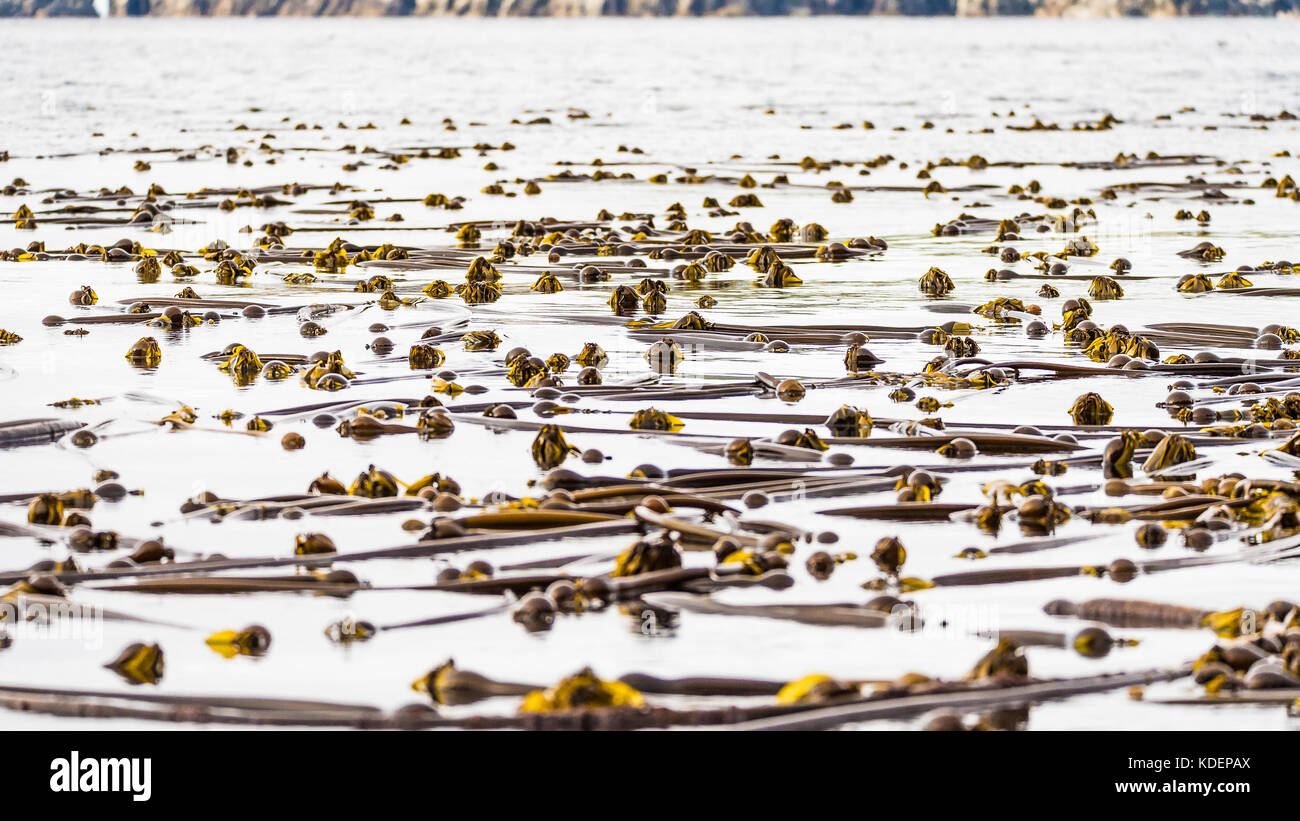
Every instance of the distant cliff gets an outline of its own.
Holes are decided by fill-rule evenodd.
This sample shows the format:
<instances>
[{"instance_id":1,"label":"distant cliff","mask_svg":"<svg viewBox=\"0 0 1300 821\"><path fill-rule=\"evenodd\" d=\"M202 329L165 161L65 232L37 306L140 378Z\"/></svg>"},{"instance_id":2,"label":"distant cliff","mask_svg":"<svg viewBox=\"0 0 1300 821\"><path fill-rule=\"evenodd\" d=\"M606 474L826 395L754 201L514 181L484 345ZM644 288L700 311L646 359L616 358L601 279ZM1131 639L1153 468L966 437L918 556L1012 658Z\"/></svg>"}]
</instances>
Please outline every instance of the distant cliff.
<instances>
[{"instance_id":1,"label":"distant cliff","mask_svg":"<svg viewBox=\"0 0 1300 821\"><path fill-rule=\"evenodd\" d=\"M779 16L797 14L854 14L955 15L957 0L112 0L112 15L187 16L455 16L478 17L585 17L608 16L658 17L721 16Z\"/></svg>"},{"instance_id":2,"label":"distant cliff","mask_svg":"<svg viewBox=\"0 0 1300 821\"><path fill-rule=\"evenodd\" d=\"M199 16L455 16L480 17L713 16L837 14L976 17L1010 15L1059 17L1192 16L1267 16L1300 12L1300 0L110 0L110 14L116 16L194 17ZM96 16L92 0L0 0L0 17Z\"/></svg>"},{"instance_id":3,"label":"distant cliff","mask_svg":"<svg viewBox=\"0 0 1300 821\"><path fill-rule=\"evenodd\" d=\"M97 16L92 0L0 0L0 18L13 17L65 17L69 16L92 17Z\"/></svg>"}]
</instances>

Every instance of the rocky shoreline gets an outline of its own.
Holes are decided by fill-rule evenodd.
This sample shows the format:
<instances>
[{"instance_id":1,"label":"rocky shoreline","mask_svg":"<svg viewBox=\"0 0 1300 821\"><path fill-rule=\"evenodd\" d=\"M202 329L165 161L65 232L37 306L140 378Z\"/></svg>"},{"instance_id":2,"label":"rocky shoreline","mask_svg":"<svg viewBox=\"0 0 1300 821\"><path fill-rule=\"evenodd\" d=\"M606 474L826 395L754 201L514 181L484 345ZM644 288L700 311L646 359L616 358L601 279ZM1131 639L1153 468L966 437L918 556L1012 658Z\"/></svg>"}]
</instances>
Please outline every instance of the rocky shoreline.
<instances>
[{"instance_id":1,"label":"rocky shoreline","mask_svg":"<svg viewBox=\"0 0 1300 821\"><path fill-rule=\"evenodd\" d=\"M898 16L1033 16L1078 18L1296 15L1300 10L1300 0L110 0L110 16L192 17L205 16L358 16L575 17L620 16L644 17L767 16L836 14ZM93 0L0 0L0 17L96 17Z\"/></svg>"}]
</instances>

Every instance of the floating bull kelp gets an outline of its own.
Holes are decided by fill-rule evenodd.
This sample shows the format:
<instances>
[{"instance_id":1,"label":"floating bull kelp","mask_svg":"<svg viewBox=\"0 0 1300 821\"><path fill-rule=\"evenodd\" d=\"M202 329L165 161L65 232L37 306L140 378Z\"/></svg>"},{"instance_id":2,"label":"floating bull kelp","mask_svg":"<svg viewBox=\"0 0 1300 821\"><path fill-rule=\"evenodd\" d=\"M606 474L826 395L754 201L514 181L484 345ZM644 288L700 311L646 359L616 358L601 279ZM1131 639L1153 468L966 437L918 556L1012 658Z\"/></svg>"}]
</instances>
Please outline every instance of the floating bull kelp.
<instances>
[{"instance_id":1,"label":"floating bull kelp","mask_svg":"<svg viewBox=\"0 0 1300 821\"><path fill-rule=\"evenodd\" d=\"M1113 417L1114 409L1096 393L1090 393L1079 396L1068 412L1077 425L1108 425Z\"/></svg>"},{"instance_id":2,"label":"floating bull kelp","mask_svg":"<svg viewBox=\"0 0 1300 821\"><path fill-rule=\"evenodd\" d=\"M634 413L629 423L630 427L640 430L674 431L683 427L684 423L679 417L653 408L647 408Z\"/></svg>"},{"instance_id":3,"label":"floating bull kelp","mask_svg":"<svg viewBox=\"0 0 1300 821\"><path fill-rule=\"evenodd\" d=\"M139 367L154 367L162 360L161 348L157 340L152 337L146 337L137 341L127 352L126 359L133 365Z\"/></svg>"},{"instance_id":4,"label":"floating bull kelp","mask_svg":"<svg viewBox=\"0 0 1300 821\"><path fill-rule=\"evenodd\" d=\"M246 382L252 379L264 370L264 364L257 354L242 345L234 344L224 352L229 357L218 366L220 370L230 373L233 379Z\"/></svg>"},{"instance_id":5,"label":"floating bull kelp","mask_svg":"<svg viewBox=\"0 0 1300 821\"><path fill-rule=\"evenodd\" d=\"M501 340L495 331L475 331L465 334L461 339L467 351L489 351L494 350L501 344Z\"/></svg>"},{"instance_id":6,"label":"floating bull kelp","mask_svg":"<svg viewBox=\"0 0 1300 821\"><path fill-rule=\"evenodd\" d=\"M884 362L858 343L852 343L845 354L845 367L851 373L873 370L874 366Z\"/></svg>"},{"instance_id":7,"label":"floating bull kelp","mask_svg":"<svg viewBox=\"0 0 1300 821\"><path fill-rule=\"evenodd\" d=\"M262 625L253 625L238 631L230 630L220 631L209 636L206 640L207 645L224 658L233 658L240 655L256 657L265 655L269 650L271 643L271 633Z\"/></svg>"},{"instance_id":8,"label":"floating bull kelp","mask_svg":"<svg viewBox=\"0 0 1300 821\"><path fill-rule=\"evenodd\" d=\"M319 360L311 364L303 370L301 380L304 386L317 390L336 391L349 387L350 381L355 378L356 374L344 364L341 352L335 351L324 356L323 360Z\"/></svg>"},{"instance_id":9,"label":"floating bull kelp","mask_svg":"<svg viewBox=\"0 0 1300 821\"><path fill-rule=\"evenodd\" d=\"M631 576L654 571L666 570L681 567L681 555L671 541L661 538L652 540L642 540L635 543L617 557L616 566L610 575L617 576Z\"/></svg>"},{"instance_id":10,"label":"floating bull kelp","mask_svg":"<svg viewBox=\"0 0 1300 821\"><path fill-rule=\"evenodd\" d=\"M568 444L562 431L557 425L543 425L538 431L537 435L532 445L532 453L534 461L543 469L549 469L562 463L568 455L579 453L578 449Z\"/></svg>"},{"instance_id":11,"label":"floating bull kelp","mask_svg":"<svg viewBox=\"0 0 1300 821\"><path fill-rule=\"evenodd\" d=\"M1169 434L1162 439L1142 466L1147 473L1154 473L1178 464L1196 459L1196 450L1188 440L1179 434Z\"/></svg>"},{"instance_id":12,"label":"floating bull kelp","mask_svg":"<svg viewBox=\"0 0 1300 821\"><path fill-rule=\"evenodd\" d=\"M119 655L103 666L120 675L128 684L157 684L163 676L164 668L164 657L162 649L158 644L135 643L123 649Z\"/></svg>"},{"instance_id":13,"label":"floating bull kelp","mask_svg":"<svg viewBox=\"0 0 1300 821\"><path fill-rule=\"evenodd\" d=\"M1247 141L1232 157L1124 153L1149 124L1090 115L1071 126L962 110L961 119L891 114L916 156L863 158L838 129L819 134L817 158L605 152L610 130L574 108L559 143L536 140L555 111L442 126L473 140L426 146L376 112L374 130L283 125L315 135L303 149L255 110L215 149L181 130L177 149L149 149L152 169L184 161L193 193L86 186L84 153L23 155L47 182L7 187L23 241L0 254L14 288L0 309L0 383L17 410L0 423L0 453L42 466L1 496L0 617L84 618L73 606L112 604L104 619L149 627L109 665L130 689L58 690L31 679L43 668L96 673L107 657L51 642L10 672L0 706L53 715L281 726L500 728L826 727L888 719L931 729L1024 728L1037 702L1094 693L1100 712L1138 685L1151 691L1124 709L1134 727L1160 709L1198 727L1180 700L1219 699L1220 707L1299 690L1292 567L1300 553L1300 364L1284 238L1297 186ZM398 708L265 697L257 687L266 656L291 686L364 662L381 689L414 680L419 702ZM1011 149L939 157L934 137L1005 133L1009 126L1040 141L1032 163ZM880 677L840 651L848 628L872 656L882 640L908 642L909 674ZM1182 592L1195 578L1278 598L1259 611ZM790 641L807 659L754 676L743 649ZM154 694L182 640L197 645L183 660L211 696L187 695L173 670L166 693ZM210 164L246 163L261 187L202 186ZM397 671L391 636L447 650ZM1199 630L1203 646L1142 641L1117 630ZM1105 222L1150 212L1150 231L1089 241ZM1243 126L1202 108L1195 118L1160 119L1162 131ZM726 672L700 663L697 651L725 633L733 647ZM258 208L246 227L193 248L180 226L211 232ZM330 640L296 644L290 666L274 662L303 618ZM344 183L269 181L277 166L328 180L343 167ZM428 162L466 193L428 194ZM597 632L606 638L596 676L581 648ZM962 625L956 610L968 603L1001 623ZM1067 134L1103 160L1052 152ZM1065 701L1053 716L1084 726L1089 711ZM494 678L455 666L465 646ZM192 457L178 474L164 458L179 442ZM1157 601L1106 598L1125 583ZM1045 605L1052 625L1011 624ZM1226 218L1228 205L1250 209L1251 226ZM1221 302L1251 300L1229 320ZM623 664L637 645L650 667ZM1106 674L1077 669L1106 656ZM962 640L935 645L934 626Z\"/></svg>"},{"instance_id":14,"label":"floating bull kelp","mask_svg":"<svg viewBox=\"0 0 1300 821\"><path fill-rule=\"evenodd\" d=\"M546 712L562 710L585 710L607 708L634 708L643 706L645 702L641 694L631 687L618 681L604 681L598 678L590 668L586 668L562 680L554 688L534 691L525 696L519 711L526 713Z\"/></svg>"},{"instance_id":15,"label":"floating bull kelp","mask_svg":"<svg viewBox=\"0 0 1300 821\"><path fill-rule=\"evenodd\" d=\"M933 296L945 295L953 290L955 286L950 276L939 268L930 268L920 279L920 289L922 293Z\"/></svg>"}]
</instances>

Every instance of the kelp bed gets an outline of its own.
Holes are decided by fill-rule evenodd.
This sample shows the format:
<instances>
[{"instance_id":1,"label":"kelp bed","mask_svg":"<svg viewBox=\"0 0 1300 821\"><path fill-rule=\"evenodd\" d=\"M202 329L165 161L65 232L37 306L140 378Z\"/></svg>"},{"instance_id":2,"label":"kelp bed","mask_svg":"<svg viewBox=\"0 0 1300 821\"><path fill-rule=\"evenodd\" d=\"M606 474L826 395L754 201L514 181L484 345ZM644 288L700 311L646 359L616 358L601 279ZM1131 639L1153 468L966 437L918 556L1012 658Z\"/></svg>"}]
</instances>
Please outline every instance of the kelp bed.
<instances>
[{"instance_id":1,"label":"kelp bed","mask_svg":"<svg viewBox=\"0 0 1300 821\"><path fill-rule=\"evenodd\" d=\"M1176 112L1050 123L1022 109L982 117L800 125L819 131L817 155L732 156L717 147L686 163L604 137L588 112L569 108L483 123L402 117L348 124L244 112L200 139L178 129L165 149L131 143L90 153L6 154L14 178L1 194L12 246L1 260L0 583L0 706L43 716L239 725L565 729L910 727L1000 730L1034 725L1034 705L1061 702L1066 726L1093 726L1098 710L1134 725L1195 727L1224 710L1257 724L1294 711L1299 696L1300 408L1299 252L1287 232L1300 196L1293 178L1294 116ZM1155 124L1191 141L1208 126L1249 129L1254 154L1136 151ZM995 135L1002 153L908 153L910 134ZM1041 154L1068 144L1076 159L1024 159L1016 146L1022 131ZM600 153L579 160L565 144Z\"/></svg>"}]
</instances>

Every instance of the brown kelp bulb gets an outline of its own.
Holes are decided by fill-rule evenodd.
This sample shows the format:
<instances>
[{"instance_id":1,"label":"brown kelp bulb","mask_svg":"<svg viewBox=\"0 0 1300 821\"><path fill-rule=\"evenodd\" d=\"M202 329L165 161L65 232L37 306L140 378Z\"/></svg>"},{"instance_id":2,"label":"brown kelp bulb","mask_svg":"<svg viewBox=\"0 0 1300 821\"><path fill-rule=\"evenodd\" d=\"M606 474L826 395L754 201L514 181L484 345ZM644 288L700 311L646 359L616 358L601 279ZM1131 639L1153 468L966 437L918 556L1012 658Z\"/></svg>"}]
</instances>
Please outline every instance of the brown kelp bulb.
<instances>
[{"instance_id":1,"label":"brown kelp bulb","mask_svg":"<svg viewBox=\"0 0 1300 821\"><path fill-rule=\"evenodd\" d=\"M42 319L42 324L51 327L63 324L67 320L62 317L55 315L48 315Z\"/></svg>"},{"instance_id":2,"label":"brown kelp bulb","mask_svg":"<svg viewBox=\"0 0 1300 821\"><path fill-rule=\"evenodd\" d=\"M897 574L906 560L906 551L899 539L895 537L884 537L877 542L873 550L871 557L879 569L886 573Z\"/></svg>"},{"instance_id":3,"label":"brown kelp bulb","mask_svg":"<svg viewBox=\"0 0 1300 821\"><path fill-rule=\"evenodd\" d=\"M1165 400L1166 407L1174 407L1178 408L1191 406L1192 400L1189 394L1181 390L1174 390L1169 393Z\"/></svg>"},{"instance_id":4,"label":"brown kelp bulb","mask_svg":"<svg viewBox=\"0 0 1300 821\"><path fill-rule=\"evenodd\" d=\"M360 585L361 579L357 578L355 573L350 570L335 569L325 574L325 581L330 583L330 585Z\"/></svg>"},{"instance_id":5,"label":"brown kelp bulb","mask_svg":"<svg viewBox=\"0 0 1300 821\"><path fill-rule=\"evenodd\" d=\"M712 548L716 560L720 562L733 553L741 548L739 544L736 540L726 536L717 539Z\"/></svg>"},{"instance_id":6,"label":"brown kelp bulb","mask_svg":"<svg viewBox=\"0 0 1300 821\"><path fill-rule=\"evenodd\" d=\"M316 387L321 390L331 391L347 389L351 383L346 377L336 373L326 373L317 380Z\"/></svg>"},{"instance_id":7,"label":"brown kelp bulb","mask_svg":"<svg viewBox=\"0 0 1300 821\"><path fill-rule=\"evenodd\" d=\"M589 464L598 464L604 461L605 457L602 451L594 448L590 448L583 451L580 457L583 462Z\"/></svg>"},{"instance_id":8,"label":"brown kelp bulb","mask_svg":"<svg viewBox=\"0 0 1300 821\"><path fill-rule=\"evenodd\" d=\"M459 570L453 567L447 567L439 571L435 578L436 583L443 584L460 581L461 574Z\"/></svg>"},{"instance_id":9,"label":"brown kelp bulb","mask_svg":"<svg viewBox=\"0 0 1300 821\"><path fill-rule=\"evenodd\" d=\"M601 576L593 576L582 579L578 586L585 601L596 603L603 603L609 601L611 594L608 580Z\"/></svg>"},{"instance_id":10,"label":"brown kelp bulb","mask_svg":"<svg viewBox=\"0 0 1300 821\"><path fill-rule=\"evenodd\" d=\"M869 611L881 613L891 613L899 609L911 610L915 603L903 601L892 595L885 594L874 597L866 602L863 607Z\"/></svg>"},{"instance_id":11,"label":"brown kelp bulb","mask_svg":"<svg viewBox=\"0 0 1300 821\"><path fill-rule=\"evenodd\" d=\"M903 466L899 468L900 473L906 471L906 484L911 487L916 488L925 488L933 495L937 495L940 489L940 484L938 479L934 474L924 470L913 469L909 466Z\"/></svg>"},{"instance_id":12,"label":"brown kelp bulb","mask_svg":"<svg viewBox=\"0 0 1300 821\"><path fill-rule=\"evenodd\" d=\"M242 310L242 314L245 318L254 319L262 318L266 316L266 310L262 307L258 305L249 305Z\"/></svg>"},{"instance_id":13,"label":"brown kelp bulb","mask_svg":"<svg viewBox=\"0 0 1300 821\"><path fill-rule=\"evenodd\" d=\"M1060 616L1073 616L1077 614L1078 609L1076 604L1067 600L1061 599L1055 599L1044 605L1043 610L1047 615Z\"/></svg>"},{"instance_id":14,"label":"brown kelp bulb","mask_svg":"<svg viewBox=\"0 0 1300 821\"><path fill-rule=\"evenodd\" d=\"M1211 408L1205 407L1197 407L1192 412L1192 420L1194 424L1201 425L1208 425L1217 421L1217 412Z\"/></svg>"},{"instance_id":15,"label":"brown kelp bulb","mask_svg":"<svg viewBox=\"0 0 1300 821\"><path fill-rule=\"evenodd\" d=\"M824 551L817 551L810 555L806 562L806 568L812 577L819 580L825 580L831 576L836 566L834 559L830 554Z\"/></svg>"},{"instance_id":16,"label":"brown kelp bulb","mask_svg":"<svg viewBox=\"0 0 1300 821\"><path fill-rule=\"evenodd\" d=\"M444 512L448 512L460 509L463 506L461 500L455 495L445 491L435 493L431 501L431 506L435 511Z\"/></svg>"},{"instance_id":17,"label":"brown kelp bulb","mask_svg":"<svg viewBox=\"0 0 1300 821\"><path fill-rule=\"evenodd\" d=\"M376 354L382 356L389 354L394 348L394 344L392 340L383 336L374 339L370 344L370 349Z\"/></svg>"},{"instance_id":18,"label":"brown kelp bulb","mask_svg":"<svg viewBox=\"0 0 1300 821\"><path fill-rule=\"evenodd\" d=\"M572 581L562 579L554 582L546 588L545 595L556 603L562 611L574 609L578 595L577 587Z\"/></svg>"},{"instance_id":19,"label":"brown kelp bulb","mask_svg":"<svg viewBox=\"0 0 1300 821\"><path fill-rule=\"evenodd\" d=\"M1238 476L1227 475L1220 478L1217 482L1213 482L1213 488L1212 492L1218 495L1231 497L1238 496L1237 491L1240 486L1243 491L1248 491L1249 485L1241 487L1244 477Z\"/></svg>"},{"instance_id":20,"label":"brown kelp bulb","mask_svg":"<svg viewBox=\"0 0 1300 821\"><path fill-rule=\"evenodd\" d=\"M119 501L127 496L127 490L122 484L112 481L108 481L96 486L94 493L97 498L107 501Z\"/></svg>"},{"instance_id":21,"label":"brown kelp bulb","mask_svg":"<svg viewBox=\"0 0 1300 821\"><path fill-rule=\"evenodd\" d=\"M556 610L555 602L541 592L533 591L521 598L514 608L513 617L515 621L525 624L548 624L553 621Z\"/></svg>"},{"instance_id":22,"label":"brown kelp bulb","mask_svg":"<svg viewBox=\"0 0 1300 821\"><path fill-rule=\"evenodd\" d=\"M1277 621L1284 621L1290 613L1300 605L1288 600L1274 600L1267 605L1264 609ZM1288 645L1296 643L1300 638L1294 630L1289 630L1286 636L1286 641Z\"/></svg>"},{"instance_id":23,"label":"brown kelp bulb","mask_svg":"<svg viewBox=\"0 0 1300 821\"><path fill-rule=\"evenodd\" d=\"M633 468L629 476L650 479L662 479L666 477L664 470L656 465L648 463L643 463Z\"/></svg>"},{"instance_id":24,"label":"brown kelp bulb","mask_svg":"<svg viewBox=\"0 0 1300 821\"><path fill-rule=\"evenodd\" d=\"M658 495L648 495L642 499L641 506L657 513L664 514L669 513L671 509L669 505L663 497Z\"/></svg>"},{"instance_id":25,"label":"brown kelp bulb","mask_svg":"<svg viewBox=\"0 0 1300 821\"><path fill-rule=\"evenodd\" d=\"M466 529L457 521L449 517L437 517L431 522L429 532L421 539L427 541L462 537L466 535Z\"/></svg>"},{"instance_id":26,"label":"brown kelp bulb","mask_svg":"<svg viewBox=\"0 0 1300 821\"><path fill-rule=\"evenodd\" d=\"M1042 519L1048 515L1051 503L1047 500L1040 496L1035 495L1029 497L1019 506L1018 511L1019 516L1023 519Z\"/></svg>"},{"instance_id":27,"label":"brown kelp bulb","mask_svg":"<svg viewBox=\"0 0 1300 821\"><path fill-rule=\"evenodd\" d=\"M957 437L947 444L951 451L951 458L966 459L972 458L978 453L978 449L973 441L964 437Z\"/></svg>"},{"instance_id":28,"label":"brown kelp bulb","mask_svg":"<svg viewBox=\"0 0 1300 821\"><path fill-rule=\"evenodd\" d=\"M797 402L805 396L806 390L802 383L795 379L787 379L780 382L777 386L776 391L779 398L788 402Z\"/></svg>"},{"instance_id":29,"label":"brown kelp bulb","mask_svg":"<svg viewBox=\"0 0 1300 821\"><path fill-rule=\"evenodd\" d=\"M164 560L174 559L174 551L164 546L160 541L151 539L141 543L131 555L131 559L138 564L160 563Z\"/></svg>"},{"instance_id":30,"label":"brown kelp bulb","mask_svg":"<svg viewBox=\"0 0 1300 821\"><path fill-rule=\"evenodd\" d=\"M921 729L930 732L961 732L967 730L961 717L953 711L941 711L926 719Z\"/></svg>"},{"instance_id":31,"label":"brown kelp bulb","mask_svg":"<svg viewBox=\"0 0 1300 821\"><path fill-rule=\"evenodd\" d=\"M1108 496L1121 497L1127 495L1131 489L1129 483L1122 479L1110 479L1103 486L1104 491Z\"/></svg>"},{"instance_id":32,"label":"brown kelp bulb","mask_svg":"<svg viewBox=\"0 0 1300 821\"><path fill-rule=\"evenodd\" d=\"M767 494L760 491L751 491L746 493L742 497L742 501L748 508L753 509L760 508L766 505L770 502L770 498Z\"/></svg>"},{"instance_id":33,"label":"brown kelp bulb","mask_svg":"<svg viewBox=\"0 0 1300 821\"><path fill-rule=\"evenodd\" d=\"M322 533L306 533L298 535L295 539L295 555L305 555L338 552L335 544L330 537Z\"/></svg>"},{"instance_id":34,"label":"brown kelp bulb","mask_svg":"<svg viewBox=\"0 0 1300 821\"><path fill-rule=\"evenodd\" d=\"M78 430L71 436L69 440L75 447L82 448L88 448L93 446L98 442L98 438L93 432L85 430Z\"/></svg>"},{"instance_id":35,"label":"brown kelp bulb","mask_svg":"<svg viewBox=\"0 0 1300 821\"><path fill-rule=\"evenodd\" d=\"M1193 674L1193 682L1203 685L1221 676L1231 680L1235 673L1231 667L1219 661L1209 661L1200 665Z\"/></svg>"},{"instance_id":36,"label":"brown kelp bulb","mask_svg":"<svg viewBox=\"0 0 1300 821\"><path fill-rule=\"evenodd\" d=\"M1277 350L1283 348L1283 340L1276 334L1270 333L1261 334L1255 341L1254 345L1257 349L1268 350Z\"/></svg>"},{"instance_id":37,"label":"brown kelp bulb","mask_svg":"<svg viewBox=\"0 0 1300 821\"><path fill-rule=\"evenodd\" d=\"M550 491L545 498L550 501L556 501L571 505L575 504L575 496L569 491L561 488Z\"/></svg>"},{"instance_id":38,"label":"brown kelp bulb","mask_svg":"<svg viewBox=\"0 0 1300 821\"><path fill-rule=\"evenodd\" d=\"M369 333L382 333L386 332L391 328L387 324L381 323L373 323L368 328Z\"/></svg>"},{"instance_id":39,"label":"brown kelp bulb","mask_svg":"<svg viewBox=\"0 0 1300 821\"><path fill-rule=\"evenodd\" d=\"M1098 627L1087 627L1076 634L1072 643L1075 650L1081 655L1088 658L1102 658L1109 654L1116 643L1107 631Z\"/></svg>"},{"instance_id":40,"label":"brown kelp bulb","mask_svg":"<svg viewBox=\"0 0 1300 821\"><path fill-rule=\"evenodd\" d=\"M281 441L283 449L289 451L299 450L305 447L305 440L303 436L295 432L290 432L285 434Z\"/></svg>"},{"instance_id":41,"label":"brown kelp bulb","mask_svg":"<svg viewBox=\"0 0 1300 821\"><path fill-rule=\"evenodd\" d=\"M1148 549L1153 549L1161 547L1166 543L1168 536L1167 530L1159 524L1154 522L1149 522L1140 526L1135 533L1136 542L1141 547Z\"/></svg>"},{"instance_id":42,"label":"brown kelp bulb","mask_svg":"<svg viewBox=\"0 0 1300 821\"><path fill-rule=\"evenodd\" d=\"M836 544L839 540L839 535L831 531L821 531L816 536L816 541L821 544Z\"/></svg>"},{"instance_id":43,"label":"brown kelp bulb","mask_svg":"<svg viewBox=\"0 0 1300 821\"><path fill-rule=\"evenodd\" d=\"M1213 532L1207 528L1203 527L1194 527L1183 530L1184 543L1187 548L1197 552L1203 552L1212 546L1215 542L1215 538Z\"/></svg>"},{"instance_id":44,"label":"brown kelp bulb","mask_svg":"<svg viewBox=\"0 0 1300 821\"><path fill-rule=\"evenodd\" d=\"M1138 575L1139 571L1137 565L1130 560L1121 558L1115 560L1108 566L1107 570L1111 578L1115 581L1121 583L1126 583L1133 580Z\"/></svg>"},{"instance_id":45,"label":"brown kelp bulb","mask_svg":"<svg viewBox=\"0 0 1300 821\"><path fill-rule=\"evenodd\" d=\"M827 461L834 466L848 466L854 463L854 457L848 453L840 451L827 455Z\"/></svg>"}]
</instances>

